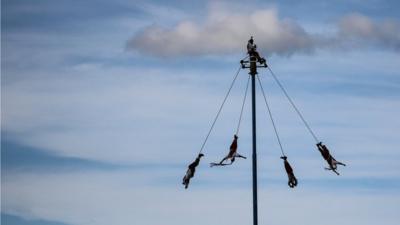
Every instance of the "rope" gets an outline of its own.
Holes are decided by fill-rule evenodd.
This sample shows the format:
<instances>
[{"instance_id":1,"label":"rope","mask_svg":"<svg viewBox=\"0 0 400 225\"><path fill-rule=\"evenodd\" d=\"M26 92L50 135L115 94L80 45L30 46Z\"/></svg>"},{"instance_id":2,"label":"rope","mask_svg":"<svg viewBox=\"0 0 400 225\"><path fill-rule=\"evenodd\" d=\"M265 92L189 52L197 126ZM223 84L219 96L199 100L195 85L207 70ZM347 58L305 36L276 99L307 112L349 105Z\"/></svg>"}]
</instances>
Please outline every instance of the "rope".
<instances>
[{"instance_id":1,"label":"rope","mask_svg":"<svg viewBox=\"0 0 400 225\"><path fill-rule=\"evenodd\" d=\"M242 119L243 112L247 96L248 89L249 85L250 77L249 75L247 82L244 96L242 105L239 119L238 124L236 131L236 135L238 136L241 123Z\"/></svg>"},{"instance_id":2,"label":"rope","mask_svg":"<svg viewBox=\"0 0 400 225\"><path fill-rule=\"evenodd\" d=\"M262 91L262 92L264 99L265 103L267 107L270 119L272 123L277 140L279 144L282 155L282 156L286 156L285 155L281 142L276 126L273 118L272 113L267 100L265 92L263 88L262 84L258 75L256 75L258 82Z\"/></svg>"},{"instance_id":3,"label":"rope","mask_svg":"<svg viewBox=\"0 0 400 225\"><path fill-rule=\"evenodd\" d=\"M216 122L219 116L226 101L236 80L239 74L241 67L242 66L240 66L237 71L235 76L234 76L233 80L223 101L218 111L214 120L206 137L200 149L199 154L202 153L202 152L209 137Z\"/></svg>"},{"instance_id":4,"label":"rope","mask_svg":"<svg viewBox=\"0 0 400 225\"><path fill-rule=\"evenodd\" d=\"M281 83L271 69L269 65L267 68L268 68L271 74L276 82L283 92L290 103L297 113L308 130L316 142L319 143L319 141L318 139L306 121L303 116L290 97Z\"/></svg>"},{"instance_id":5,"label":"rope","mask_svg":"<svg viewBox=\"0 0 400 225\"><path fill-rule=\"evenodd\" d=\"M241 60L245 60L250 57L248 54Z\"/></svg>"}]
</instances>

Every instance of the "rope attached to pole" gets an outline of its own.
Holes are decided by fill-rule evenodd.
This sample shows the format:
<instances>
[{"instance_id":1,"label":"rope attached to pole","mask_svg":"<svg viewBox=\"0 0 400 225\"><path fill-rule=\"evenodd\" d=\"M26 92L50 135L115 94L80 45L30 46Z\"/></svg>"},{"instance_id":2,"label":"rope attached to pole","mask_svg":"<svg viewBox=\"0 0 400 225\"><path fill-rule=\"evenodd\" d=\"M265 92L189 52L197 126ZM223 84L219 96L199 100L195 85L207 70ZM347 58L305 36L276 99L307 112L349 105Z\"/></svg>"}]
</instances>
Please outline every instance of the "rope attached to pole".
<instances>
[{"instance_id":1,"label":"rope attached to pole","mask_svg":"<svg viewBox=\"0 0 400 225\"><path fill-rule=\"evenodd\" d=\"M248 89L249 85L250 77L249 75L247 82L244 96L242 105L239 119L238 124L236 131L236 135L238 136L239 132L242 119L243 112L247 96Z\"/></svg>"},{"instance_id":2,"label":"rope attached to pole","mask_svg":"<svg viewBox=\"0 0 400 225\"><path fill-rule=\"evenodd\" d=\"M320 142L312 130L309 125L306 121L301 113L292 100L283 86L271 69L269 65L267 68L268 68L272 76L278 85L281 89L292 106L295 110L298 115L301 119L304 124L308 130L309 132L317 143L319 143Z\"/></svg>"},{"instance_id":3,"label":"rope attached to pole","mask_svg":"<svg viewBox=\"0 0 400 225\"><path fill-rule=\"evenodd\" d=\"M224 99L216 115L214 120L206 137L200 149L199 154L202 153L202 152L209 137L219 116L226 101L238 76L241 69L241 66L240 66L237 71L229 88L227 94L226 94Z\"/></svg>"},{"instance_id":4,"label":"rope attached to pole","mask_svg":"<svg viewBox=\"0 0 400 225\"><path fill-rule=\"evenodd\" d=\"M261 81L258 75L256 76L262 92L266 106L268 110L269 116L272 123L277 140L279 144L282 155L282 156L286 156L282 146L280 138L274 121L271 110L268 103L265 92L262 85Z\"/></svg>"}]
</instances>

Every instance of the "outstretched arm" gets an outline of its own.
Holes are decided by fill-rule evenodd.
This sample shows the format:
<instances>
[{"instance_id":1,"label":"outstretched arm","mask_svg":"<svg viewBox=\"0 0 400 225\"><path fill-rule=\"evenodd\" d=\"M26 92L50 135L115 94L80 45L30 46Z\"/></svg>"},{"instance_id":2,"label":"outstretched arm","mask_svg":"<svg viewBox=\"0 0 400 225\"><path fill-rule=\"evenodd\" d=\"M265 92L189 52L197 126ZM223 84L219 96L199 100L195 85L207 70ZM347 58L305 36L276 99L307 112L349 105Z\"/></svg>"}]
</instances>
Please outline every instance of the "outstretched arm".
<instances>
[{"instance_id":1,"label":"outstretched arm","mask_svg":"<svg viewBox=\"0 0 400 225\"><path fill-rule=\"evenodd\" d=\"M340 175L335 169L329 168L325 168L325 170L331 170L338 175Z\"/></svg>"},{"instance_id":2,"label":"outstretched arm","mask_svg":"<svg viewBox=\"0 0 400 225\"><path fill-rule=\"evenodd\" d=\"M210 163L210 167L217 166L225 166L233 164L231 163L233 162L229 163Z\"/></svg>"},{"instance_id":3,"label":"outstretched arm","mask_svg":"<svg viewBox=\"0 0 400 225\"><path fill-rule=\"evenodd\" d=\"M338 166L339 165L345 166L347 165L341 162L339 162L337 161Z\"/></svg>"},{"instance_id":4,"label":"outstretched arm","mask_svg":"<svg viewBox=\"0 0 400 225\"><path fill-rule=\"evenodd\" d=\"M237 157L247 159L245 156L239 155L241 154L236 153L235 157Z\"/></svg>"},{"instance_id":5,"label":"outstretched arm","mask_svg":"<svg viewBox=\"0 0 400 225\"><path fill-rule=\"evenodd\" d=\"M345 166L347 165L343 163L338 161L332 156L332 159L334 163L340 165Z\"/></svg>"},{"instance_id":6,"label":"outstretched arm","mask_svg":"<svg viewBox=\"0 0 400 225\"><path fill-rule=\"evenodd\" d=\"M223 162L228 159L229 159L229 156L227 156L223 158L219 163L219 164L223 164Z\"/></svg>"}]
</instances>

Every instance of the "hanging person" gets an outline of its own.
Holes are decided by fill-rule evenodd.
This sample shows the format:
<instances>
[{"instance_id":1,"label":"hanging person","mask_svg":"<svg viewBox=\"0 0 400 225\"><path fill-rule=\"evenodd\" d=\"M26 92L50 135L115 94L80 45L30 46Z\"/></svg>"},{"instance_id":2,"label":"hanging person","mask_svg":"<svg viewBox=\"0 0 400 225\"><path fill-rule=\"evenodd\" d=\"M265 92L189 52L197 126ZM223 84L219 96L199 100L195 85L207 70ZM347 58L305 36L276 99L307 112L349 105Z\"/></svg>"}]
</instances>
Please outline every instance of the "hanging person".
<instances>
[{"instance_id":1,"label":"hanging person","mask_svg":"<svg viewBox=\"0 0 400 225\"><path fill-rule=\"evenodd\" d=\"M230 165L234 162L236 157L242 158L246 159L247 158L237 153L237 148L238 146L237 141L238 137L235 133L234 138L234 139L231 145L230 146L230 150L227 156L226 156L218 163L211 163L210 166L221 166ZM227 160L229 159L232 161L229 163L225 163L223 162Z\"/></svg>"},{"instance_id":2,"label":"hanging person","mask_svg":"<svg viewBox=\"0 0 400 225\"><path fill-rule=\"evenodd\" d=\"M293 187L297 186L298 182L295 176L292 168L288 161L286 156L279 157L284 160L284 166L288 176L288 186L291 188L295 188Z\"/></svg>"},{"instance_id":3,"label":"hanging person","mask_svg":"<svg viewBox=\"0 0 400 225\"><path fill-rule=\"evenodd\" d=\"M336 171L338 165L346 166L345 164L336 160L330 153L327 147L320 142L316 144L318 148L318 149L323 157L327 162L329 166L329 168L324 168L327 170L331 170L337 174L337 175L341 175Z\"/></svg>"},{"instance_id":4,"label":"hanging person","mask_svg":"<svg viewBox=\"0 0 400 225\"><path fill-rule=\"evenodd\" d=\"M199 165L201 157L205 156L203 155L205 154L200 153L194 162L191 163L188 167L188 169L185 176L184 175L182 184L185 185L185 189L187 189L189 185L190 179L194 176L196 167Z\"/></svg>"},{"instance_id":5,"label":"hanging person","mask_svg":"<svg viewBox=\"0 0 400 225\"><path fill-rule=\"evenodd\" d=\"M254 43L253 37L252 35L247 44L247 51L250 56L251 58L251 56L255 56L258 62L262 64L266 62L266 60L264 58L260 57L260 56L256 49L257 47Z\"/></svg>"}]
</instances>

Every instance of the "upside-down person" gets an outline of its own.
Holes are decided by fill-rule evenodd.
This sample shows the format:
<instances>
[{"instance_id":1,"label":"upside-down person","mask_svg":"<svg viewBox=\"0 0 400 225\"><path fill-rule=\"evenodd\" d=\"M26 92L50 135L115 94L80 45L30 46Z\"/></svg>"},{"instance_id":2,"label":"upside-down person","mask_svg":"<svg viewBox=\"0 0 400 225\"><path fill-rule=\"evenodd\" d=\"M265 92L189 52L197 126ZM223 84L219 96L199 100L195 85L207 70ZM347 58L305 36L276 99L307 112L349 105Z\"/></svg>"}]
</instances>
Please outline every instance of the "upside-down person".
<instances>
[{"instance_id":1,"label":"upside-down person","mask_svg":"<svg viewBox=\"0 0 400 225\"><path fill-rule=\"evenodd\" d=\"M186 174L183 178L183 180L182 184L185 185L185 189L187 189L189 185L190 179L194 176L196 167L198 166L201 158L202 156L203 158L204 154L200 153L194 162L191 163L188 167Z\"/></svg>"},{"instance_id":2,"label":"upside-down person","mask_svg":"<svg viewBox=\"0 0 400 225\"><path fill-rule=\"evenodd\" d=\"M318 149L323 157L327 162L329 166L329 168L324 168L327 170L331 170L338 175L340 175L336 170L338 165L346 166L345 164L336 160L330 153L327 147L320 142L316 144L318 148Z\"/></svg>"},{"instance_id":3,"label":"upside-down person","mask_svg":"<svg viewBox=\"0 0 400 225\"><path fill-rule=\"evenodd\" d=\"M291 166L287 160L287 157L285 156L283 156L280 158L284 160L284 166L288 176L288 186L291 188L293 188L298 185L296 184L298 183L296 178L293 172L293 170Z\"/></svg>"},{"instance_id":4,"label":"upside-down person","mask_svg":"<svg viewBox=\"0 0 400 225\"><path fill-rule=\"evenodd\" d=\"M247 158L237 153L237 149L238 145L237 142L238 136L236 135L234 135L234 139L231 145L230 146L230 150L227 156L226 156L218 163L211 163L210 166L219 166L230 165L234 162L236 157L242 158L246 159ZM229 159L232 161L229 163L225 163L223 162L227 160Z\"/></svg>"}]
</instances>

